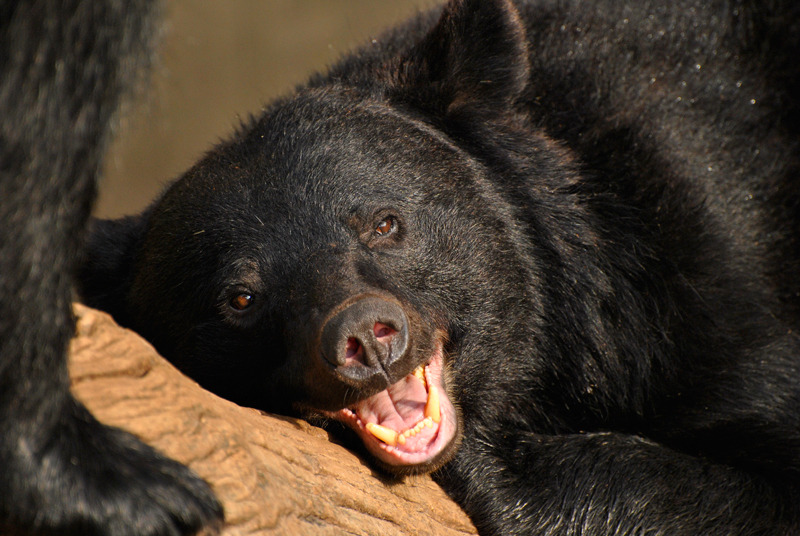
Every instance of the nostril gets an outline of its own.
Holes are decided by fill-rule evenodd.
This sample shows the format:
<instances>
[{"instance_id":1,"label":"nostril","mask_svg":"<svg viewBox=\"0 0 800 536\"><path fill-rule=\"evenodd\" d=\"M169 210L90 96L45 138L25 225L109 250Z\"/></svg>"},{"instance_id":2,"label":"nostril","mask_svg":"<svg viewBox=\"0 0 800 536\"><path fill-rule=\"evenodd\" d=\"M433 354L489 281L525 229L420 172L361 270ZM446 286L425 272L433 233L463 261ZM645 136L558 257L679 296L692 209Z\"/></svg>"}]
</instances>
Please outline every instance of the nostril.
<instances>
[{"instance_id":1,"label":"nostril","mask_svg":"<svg viewBox=\"0 0 800 536\"><path fill-rule=\"evenodd\" d=\"M353 337L349 337L346 342L345 353L345 364L355 361L363 363L363 352L361 343L357 339Z\"/></svg>"},{"instance_id":2,"label":"nostril","mask_svg":"<svg viewBox=\"0 0 800 536\"><path fill-rule=\"evenodd\" d=\"M346 346L346 357L351 358L355 355L360 347L360 343L354 338L351 337L347 339Z\"/></svg>"},{"instance_id":3,"label":"nostril","mask_svg":"<svg viewBox=\"0 0 800 536\"><path fill-rule=\"evenodd\" d=\"M391 340L397 332L395 329L385 324L378 322L376 322L373 327L373 331L376 338L381 344L388 345L391 341Z\"/></svg>"}]
</instances>

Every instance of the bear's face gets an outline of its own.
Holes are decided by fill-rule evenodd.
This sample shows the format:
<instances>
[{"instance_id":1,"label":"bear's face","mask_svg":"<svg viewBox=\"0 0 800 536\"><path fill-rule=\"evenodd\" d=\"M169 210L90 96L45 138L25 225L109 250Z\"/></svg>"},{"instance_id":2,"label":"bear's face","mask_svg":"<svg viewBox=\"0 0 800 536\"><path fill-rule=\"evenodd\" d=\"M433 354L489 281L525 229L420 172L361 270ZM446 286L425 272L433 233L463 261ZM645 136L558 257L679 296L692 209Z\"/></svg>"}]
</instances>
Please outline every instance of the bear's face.
<instances>
[{"instance_id":1,"label":"bear's face","mask_svg":"<svg viewBox=\"0 0 800 536\"><path fill-rule=\"evenodd\" d=\"M498 287L519 294L507 281L489 283L516 263L507 236L511 224L496 207L504 205L484 180L482 167L434 128L387 105L346 92L309 91L273 108L240 138L207 157L176 182L150 210L134 266L128 299L130 324L154 342L160 351L203 385L235 401L274 411L315 411L342 420L356 430L372 454L388 466L429 470L445 461L459 439L459 418L449 374L463 346L468 324L486 301L499 300Z\"/></svg>"}]
</instances>

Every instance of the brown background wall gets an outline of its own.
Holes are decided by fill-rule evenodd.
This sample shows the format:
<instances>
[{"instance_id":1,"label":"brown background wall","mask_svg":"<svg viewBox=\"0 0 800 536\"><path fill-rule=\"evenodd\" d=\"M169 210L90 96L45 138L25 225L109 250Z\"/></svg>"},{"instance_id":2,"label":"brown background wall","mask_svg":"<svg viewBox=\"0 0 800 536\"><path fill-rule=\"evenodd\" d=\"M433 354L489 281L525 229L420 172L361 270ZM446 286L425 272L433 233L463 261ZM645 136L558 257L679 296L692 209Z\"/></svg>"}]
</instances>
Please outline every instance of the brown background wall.
<instances>
[{"instance_id":1,"label":"brown background wall","mask_svg":"<svg viewBox=\"0 0 800 536\"><path fill-rule=\"evenodd\" d=\"M160 52L160 61L153 73L149 86L124 115L108 158L96 210L97 216L112 217L140 211L174 178L187 168L217 141L228 135L239 120L259 110L264 103L289 91L315 70L323 69L347 51L396 22L438 2L431 0L166 0L164 30Z\"/></svg>"}]
</instances>

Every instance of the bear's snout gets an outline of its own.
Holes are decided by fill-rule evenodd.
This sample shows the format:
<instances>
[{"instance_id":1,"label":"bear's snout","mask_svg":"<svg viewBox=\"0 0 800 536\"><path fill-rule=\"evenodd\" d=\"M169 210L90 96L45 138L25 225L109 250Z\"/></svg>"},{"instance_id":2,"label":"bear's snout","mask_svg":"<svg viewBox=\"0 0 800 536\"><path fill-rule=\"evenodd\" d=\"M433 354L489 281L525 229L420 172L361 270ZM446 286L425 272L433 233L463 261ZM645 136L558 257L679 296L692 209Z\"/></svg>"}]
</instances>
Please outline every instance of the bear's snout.
<instances>
[{"instance_id":1,"label":"bear's snout","mask_svg":"<svg viewBox=\"0 0 800 536\"><path fill-rule=\"evenodd\" d=\"M320 354L329 363L339 369L339 373L351 379L356 380L375 375L387 375L392 365L405 354L409 343L408 322L401 305L376 297L370 296L358 299L332 315L322 326L320 338Z\"/></svg>"}]
</instances>

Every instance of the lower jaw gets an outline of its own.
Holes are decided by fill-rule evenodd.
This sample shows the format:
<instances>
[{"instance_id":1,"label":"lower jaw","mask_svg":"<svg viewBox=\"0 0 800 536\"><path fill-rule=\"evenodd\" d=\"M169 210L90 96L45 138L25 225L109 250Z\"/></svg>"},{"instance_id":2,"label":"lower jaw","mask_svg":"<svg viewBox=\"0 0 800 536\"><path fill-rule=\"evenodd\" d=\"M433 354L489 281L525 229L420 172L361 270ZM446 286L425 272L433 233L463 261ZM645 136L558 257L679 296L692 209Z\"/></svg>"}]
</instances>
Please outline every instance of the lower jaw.
<instances>
[{"instance_id":1,"label":"lower jaw","mask_svg":"<svg viewBox=\"0 0 800 536\"><path fill-rule=\"evenodd\" d=\"M454 452L458 436L457 414L444 389L444 362L441 345L434 353L428 365L412 373L423 382L428 392L428 400L423 414L418 422L406 430L396 431L376 424L363 422L352 409L344 409L329 415L346 424L356 432L366 448L387 471L397 474L412 474L429 472L441 466L449 457L449 453Z\"/></svg>"},{"instance_id":2,"label":"lower jaw","mask_svg":"<svg viewBox=\"0 0 800 536\"><path fill-rule=\"evenodd\" d=\"M431 469L426 469L446 447L447 438L441 432L443 426L450 426L449 422L444 418L438 423L423 423L423 429L417 433L427 435L431 438L423 449L416 451L403 450L403 445L391 445L378 439L367 429L367 425L363 422L349 410L343 410L336 416L339 420L349 425L358 435L369 452L383 464L391 468L401 468L406 472L426 472Z\"/></svg>"}]
</instances>

